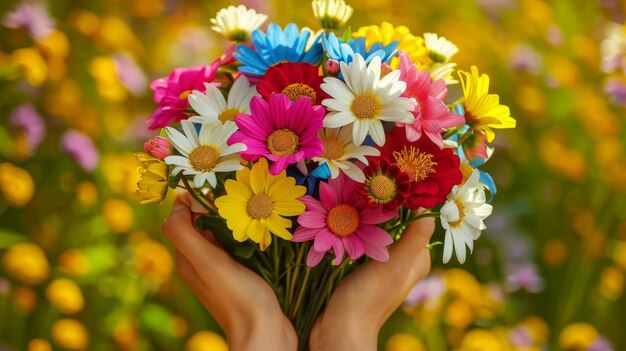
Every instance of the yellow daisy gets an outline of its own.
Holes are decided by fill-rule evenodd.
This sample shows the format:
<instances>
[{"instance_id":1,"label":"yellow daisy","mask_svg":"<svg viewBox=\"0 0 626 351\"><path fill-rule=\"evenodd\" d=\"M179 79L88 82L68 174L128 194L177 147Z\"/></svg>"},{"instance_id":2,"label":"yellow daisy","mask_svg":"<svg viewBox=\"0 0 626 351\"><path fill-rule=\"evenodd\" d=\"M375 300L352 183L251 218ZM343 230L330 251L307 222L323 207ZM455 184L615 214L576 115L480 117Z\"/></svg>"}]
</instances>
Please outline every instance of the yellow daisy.
<instances>
[{"instance_id":1,"label":"yellow daisy","mask_svg":"<svg viewBox=\"0 0 626 351\"><path fill-rule=\"evenodd\" d=\"M232 230L234 238L241 242L249 238L260 245L261 250L265 250L270 245L272 238L270 232L285 240L292 240L293 234L286 229L292 227L292 221L285 217L301 215L304 211L306 206L297 199L306 193L306 188L295 184L295 178L287 177L285 170L276 176L269 173L267 159L261 158L251 169L245 168L236 172L236 180L228 179L225 184L226 194L215 200L215 204L218 208L219 215L226 219L228 228Z\"/></svg>"},{"instance_id":2,"label":"yellow daisy","mask_svg":"<svg viewBox=\"0 0 626 351\"><path fill-rule=\"evenodd\" d=\"M399 26L395 27L390 23L384 22L379 26L373 25L361 27L357 32L353 33L353 38L366 37L366 46L368 49L375 43L381 43L386 46L392 42L397 41L398 45L397 49L405 52L411 57L412 61L416 63L421 62L427 51L422 37L412 35L406 26ZM395 69L398 66L399 60L396 56L391 62L391 67Z\"/></svg>"},{"instance_id":3,"label":"yellow daisy","mask_svg":"<svg viewBox=\"0 0 626 351\"><path fill-rule=\"evenodd\" d=\"M496 94L488 94L489 84L489 77L485 74L479 75L478 70L476 66L471 66L471 73L463 71L458 71L462 86L464 97L464 106L466 122L473 128L484 131L489 142L493 141L495 134L491 128L503 129L508 128L514 128L516 125L516 120L510 116L510 109L505 105L499 104L499 96Z\"/></svg>"},{"instance_id":4,"label":"yellow daisy","mask_svg":"<svg viewBox=\"0 0 626 351\"><path fill-rule=\"evenodd\" d=\"M169 167L161 160L146 153L136 153L135 157L144 165L138 169L141 177L137 183L137 189L133 196L139 199L141 204L160 202L165 198L168 188L168 179Z\"/></svg>"}]
</instances>

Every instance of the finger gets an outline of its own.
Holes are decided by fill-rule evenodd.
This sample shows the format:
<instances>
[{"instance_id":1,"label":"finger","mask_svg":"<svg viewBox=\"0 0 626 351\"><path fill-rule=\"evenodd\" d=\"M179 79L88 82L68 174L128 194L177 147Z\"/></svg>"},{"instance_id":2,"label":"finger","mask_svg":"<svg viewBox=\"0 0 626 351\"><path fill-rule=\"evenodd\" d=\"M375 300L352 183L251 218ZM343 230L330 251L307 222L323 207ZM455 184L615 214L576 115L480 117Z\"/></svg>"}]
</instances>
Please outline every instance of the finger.
<instances>
[{"instance_id":1,"label":"finger","mask_svg":"<svg viewBox=\"0 0 626 351\"><path fill-rule=\"evenodd\" d=\"M410 224L397 242L390 247L390 257L389 261L390 265L397 266L411 267L418 266L421 261L419 257L423 251L427 251L426 246L434 232L435 228L435 220L431 217L426 217Z\"/></svg>"},{"instance_id":2,"label":"finger","mask_svg":"<svg viewBox=\"0 0 626 351\"><path fill-rule=\"evenodd\" d=\"M193 224L191 211L184 197L179 197L175 202L174 207L170 215L165 221L162 226L163 232L174 245L179 252L186 257L193 266L197 269L201 266L203 271L208 268L229 264L230 257L221 249L208 240L197 230Z\"/></svg>"}]
</instances>

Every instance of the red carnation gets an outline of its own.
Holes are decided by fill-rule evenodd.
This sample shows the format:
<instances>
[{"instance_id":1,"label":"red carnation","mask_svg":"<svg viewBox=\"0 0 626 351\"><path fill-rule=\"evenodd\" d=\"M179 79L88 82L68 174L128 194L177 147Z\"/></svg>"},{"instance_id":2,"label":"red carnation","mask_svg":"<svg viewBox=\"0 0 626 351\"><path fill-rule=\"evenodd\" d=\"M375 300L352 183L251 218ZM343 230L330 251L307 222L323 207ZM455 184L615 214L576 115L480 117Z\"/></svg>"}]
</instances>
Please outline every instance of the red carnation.
<instances>
[{"instance_id":1,"label":"red carnation","mask_svg":"<svg viewBox=\"0 0 626 351\"><path fill-rule=\"evenodd\" d=\"M284 63L280 63L270 67L258 83L257 90L267 102L272 94L283 94L287 96L289 100L294 101L298 98L303 97L309 97L313 105L321 105L321 101L329 96L320 89L320 85L323 81L323 76L319 76L319 67L306 63L301 63L288 62Z\"/></svg>"},{"instance_id":2,"label":"red carnation","mask_svg":"<svg viewBox=\"0 0 626 351\"><path fill-rule=\"evenodd\" d=\"M386 144L380 148L382 156L399 167L402 171L408 175L411 185L403 206L410 209L415 210L421 207L428 208L444 203L453 186L462 183L462 174L460 170L460 158L453 153L452 149L441 149L428 138L421 138L413 142L407 141L404 128L395 128L386 138Z\"/></svg>"}]
</instances>

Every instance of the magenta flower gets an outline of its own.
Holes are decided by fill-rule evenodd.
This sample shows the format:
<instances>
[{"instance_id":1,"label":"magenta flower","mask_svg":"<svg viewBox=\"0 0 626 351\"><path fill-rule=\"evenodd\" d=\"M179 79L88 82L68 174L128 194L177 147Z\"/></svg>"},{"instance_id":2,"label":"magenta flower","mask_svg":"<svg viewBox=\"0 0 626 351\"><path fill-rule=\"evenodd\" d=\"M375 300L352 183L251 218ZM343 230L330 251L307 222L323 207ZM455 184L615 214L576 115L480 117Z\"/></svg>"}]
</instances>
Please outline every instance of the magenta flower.
<instances>
[{"instance_id":1,"label":"magenta flower","mask_svg":"<svg viewBox=\"0 0 626 351\"><path fill-rule=\"evenodd\" d=\"M14 10L7 13L3 18L2 23L5 27L12 28L25 28L29 33L31 37L38 40L42 40L52 33L55 27L53 19L50 16L46 8L43 4L30 1L23 1L18 4Z\"/></svg>"},{"instance_id":2,"label":"magenta flower","mask_svg":"<svg viewBox=\"0 0 626 351\"><path fill-rule=\"evenodd\" d=\"M212 82L220 63L216 61L209 66L200 66L187 69L185 68L175 68L169 77L155 80L150 84L150 88L154 91L154 101L160 105L160 106L148 119L150 129L156 129L164 127L174 122L182 120L189 116L184 111L190 107L187 97L194 89L204 93L206 89L203 83L208 83Z\"/></svg>"},{"instance_id":3,"label":"magenta flower","mask_svg":"<svg viewBox=\"0 0 626 351\"><path fill-rule=\"evenodd\" d=\"M168 156L172 155L172 149L173 149L172 145L166 137L160 136L156 136L149 140L144 143L144 150L151 155L159 159L163 159Z\"/></svg>"},{"instance_id":4,"label":"magenta flower","mask_svg":"<svg viewBox=\"0 0 626 351\"><path fill-rule=\"evenodd\" d=\"M14 126L22 129L26 137L28 153L32 155L44 138L46 133L46 126L43 120L32 105L21 105L14 108L11 112L9 123Z\"/></svg>"},{"instance_id":5,"label":"magenta flower","mask_svg":"<svg viewBox=\"0 0 626 351\"><path fill-rule=\"evenodd\" d=\"M413 113L415 120L412 124L396 124L401 127L404 126L406 131L406 136L409 141L416 141L424 134L434 142L439 148L443 148L443 139L440 133L446 128L461 126L465 123L465 117L451 113L443 101L447 94L447 89L444 80L437 80L431 83L430 73L427 70L419 71L417 67L411 60L408 54L401 51L399 68L400 74L400 80L405 82L407 86L403 96L411 98L412 102L415 106Z\"/></svg>"},{"instance_id":6,"label":"magenta flower","mask_svg":"<svg viewBox=\"0 0 626 351\"><path fill-rule=\"evenodd\" d=\"M321 128L325 110L322 106L312 106L311 99L307 97L296 99L293 103L283 94L274 94L269 97L269 102L264 101L262 97L253 97L250 103L251 115L240 114L235 117L235 122L240 130L234 133L229 140L229 144L238 143L244 143L247 147L246 151L241 152L241 156L248 161L254 161L260 158L264 157L273 162L269 169L271 174L276 175L285 169L288 165L296 163L301 160L321 155L323 151L323 142L318 138L317 133Z\"/></svg>"},{"instance_id":7,"label":"magenta flower","mask_svg":"<svg viewBox=\"0 0 626 351\"><path fill-rule=\"evenodd\" d=\"M393 242L392 237L384 230L377 226L397 216L398 210L384 211L382 206L374 207L369 207L356 190L357 183L340 173L339 177L320 183L318 200L309 195L299 198L306 205L306 211L297 218L300 225L296 230L292 242L314 241L307 258L307 266L312 267L318 265L325 254L332 248L335 255L334 264L339 264L342 260L345 252L351 260L356 260L365 254L378 261L387 261L389 257L387 246Z\"/></svg>"},{"instance_id":8,"label":"magenta flower","mask_svg":"<svg viewBox=\"0 0 626 351\"><path fill-rule=\"evenodd\" d=\"M97 167L99 160L99 153L90 138L81 132L74 130L70 130L63 134L60 141L62 149L74 158L79 165L84 169L89 171L93 170Z\"/></svg>"},{"instance_id":9,"label":"magenta flower","mask_svg":"<svg viewBox=\"0 0 626 351\"><path fill-rule=\"evenodd\" d=\"M141 68L131 56L127 54L115 54L113 58L118 74L119 78L122 83L129 91L135 95L140 95L145 89L147 85L147 77Z\"/></svg>"}]
</instances>

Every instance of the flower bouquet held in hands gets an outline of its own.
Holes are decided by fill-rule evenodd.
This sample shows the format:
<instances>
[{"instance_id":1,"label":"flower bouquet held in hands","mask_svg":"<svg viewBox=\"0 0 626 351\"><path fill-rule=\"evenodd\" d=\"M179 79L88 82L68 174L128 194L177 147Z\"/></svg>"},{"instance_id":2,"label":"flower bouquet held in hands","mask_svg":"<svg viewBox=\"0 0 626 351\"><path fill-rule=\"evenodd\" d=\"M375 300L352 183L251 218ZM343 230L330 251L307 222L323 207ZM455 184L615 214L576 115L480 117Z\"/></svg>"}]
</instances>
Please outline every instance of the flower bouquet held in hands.
<instances>
[{"instance_id":1,"label":"flower bouquet held in hands","mask_svg":"<svg viewBox=\"0 0 626 351\"><path fill-rule=\"evenodd\" d=\"M450 59L459 50L453 43L430 32L416 37L405 27L385 23L339 32L353 12L342 0L314 0L312 9L324 30L315 32L292 23L282 28L274 22L261 29L267 17L243 6L222 9L212 21L216 30L235 43L221 58L206 66L175 69L169 77L155 80L151 85L158 108L149 119L150 128L161 133L145 143L145 152L136 155L143 164L137 194L143 203L161 202L169 188L184 187L203 208L205 214L196 222L199 229L210 229L228 252L271 284L285 313L303 340L301 349L318 315L340 280L365 260L388 261L388 247L402 235L408 224L426 216L439 217L446 234L443 240L443 262L449 262L454 251L459 262L464 262L493 208L488 203L496 191L492 177L476 168L488 160L494 150L487 144L494 139L494 128L514 128L515 121L497 95L489 93L489 78L472 66L469 72L457 71ZM449 97L447 85L461 83L463 96Z\"/></svg>"}]
</instances>

